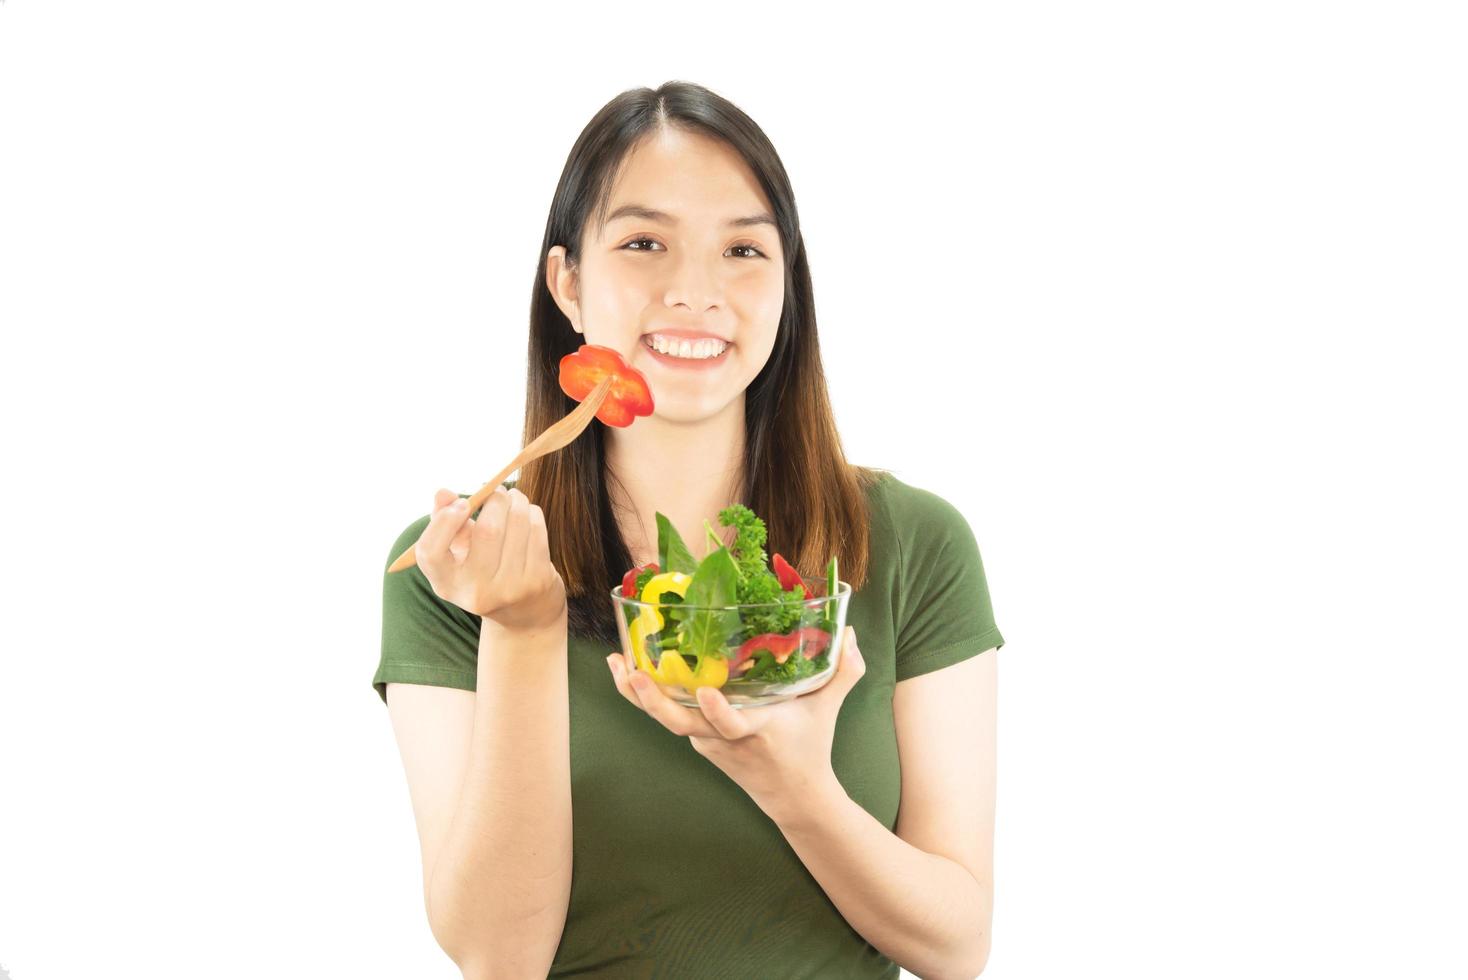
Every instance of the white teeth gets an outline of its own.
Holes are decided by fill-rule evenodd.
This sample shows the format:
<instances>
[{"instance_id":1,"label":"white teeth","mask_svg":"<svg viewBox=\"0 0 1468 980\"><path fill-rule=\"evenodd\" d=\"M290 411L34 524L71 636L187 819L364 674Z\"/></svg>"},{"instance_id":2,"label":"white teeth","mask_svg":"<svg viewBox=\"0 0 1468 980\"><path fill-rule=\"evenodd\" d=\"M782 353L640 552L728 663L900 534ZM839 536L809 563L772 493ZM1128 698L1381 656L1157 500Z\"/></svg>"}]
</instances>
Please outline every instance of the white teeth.
<instances>
[{"instance_id":1,"label":"white teeth","mask_svg":"<svg viewBox=\"0 0 1468 980\"><path fill-rule=\"evenodd\" d=\"M649 345L661 353L684 358L699 359L719 356L728 345L723 341L707 339L692 341L685 339L675 339L652 333L648 340Z\"/></svg>"}]
</instances>

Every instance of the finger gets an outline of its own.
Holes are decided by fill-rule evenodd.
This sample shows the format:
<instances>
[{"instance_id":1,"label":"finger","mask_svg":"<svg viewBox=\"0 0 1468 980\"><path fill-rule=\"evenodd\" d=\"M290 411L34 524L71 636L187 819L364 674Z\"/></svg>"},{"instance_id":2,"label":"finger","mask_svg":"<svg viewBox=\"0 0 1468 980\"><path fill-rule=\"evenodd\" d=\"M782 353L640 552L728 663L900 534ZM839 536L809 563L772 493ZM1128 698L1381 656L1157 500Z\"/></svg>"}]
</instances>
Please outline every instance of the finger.
<instances>
[{"instance_id":1,"label":"finger","mask_svg":"<svg viewBox=\"0 0 1468 980\"><path fill-rule=\"evenodd\" d=\"M834 684L827 686L836 686L840 697L844 697L865 673L865 664L856 640L854 627L847 625L843 631L843 645Z\"/></svg>"},{"instance_id":2,"label":"finger","mask_svg":"<svg viewBox=\"0 0 1468 980\"><path fill-rule=\"evenodd\" d=\"M842 661L849 661L849 668L854 674L853 683L865 674L865 662L858 645L854 627L846 626L847 646Z\"/></svg>"},{"instance_id":3,"label":"finger","mask_svg":"<svg viewBox=\"0 0 1468 980\"><path fill-rule=\"evenodd\" d=\"M615 686L620 694L631 704L640 709L642 708L642 704L628 684L625 657L621 652L614 652L608 659Z\"/></svg>"},{"instance_id":4,"label":"finger","mask_svg":"<svg viewBox=\"0 0 1468 980\"><path fill-rule=\"evenodd\" d=\"M753 733L754 727L743 713L733 708L720 690L712 687L701 687L696 690L696 696L703 715L718 733L727 740L735 740Z\"/></svg>"},{"instance_id":5,"label":"finger","mask_svg":"<svg viewBox=\"0 0 1468 980\"><path fill-rule=\"evenodd\" d=\"M481 509L473 531L473 546L477 552L481 552L479 558L485 574L492 577L498 573L498 568L502 560L504 535L509 504L509 495L502 485L496 487Z\"/></svg>"},{"instance_id":6,"label":"finger","mask_svg":"<svg viewBox=\"0 0 1468 980\"><path fill-rule=\"evenodd\" d=\"M469 555L471 544L472 529L475 522L472 517L468 517L466 512L466 518L454 532L446 547L448 552L457 562L462 563ZM447 501L450 508L462 499L467 509L467 496L462 498L456 494L452 494L452 498Z\"/></svg>"},{"instance_id":7,"label":"finger","mask_svg":"<svg viewBox=\"0 0 1468 980\"><path fill-rule=\"evenodd\" d=\"M418 564L426 569L440 567L448 560L448 546L468 517L467 506L457 506L460 499L449 491L441 490L435 496L435 504L445 499L445 495L452 495L454 499L433 512L428 523L415 545L415 557Z\"/></svg>"},{"instance_id":8,"label":"finger","mask_svg":"<svg viewBox=\"0 0 1468 980\"><path fill-rule=\"evenodd\" d=\"M468 556L471 548L473 528L476 522L473 518L467 518L458 528L448 546L448 550L455 560L462 563Z\"/></svg>"},{"instance_id":9,"label":"finger","mask_svg":"<svg viewBox=\"0 0 1468 980\"><path fill-rule=\"evenodd\" d=\"M865 667L855 641L854 628L847 625L833 640L833 655L837 655L837 666L834 674L818 688L799 696L805 698L815 698L817 703L827 704L837 711L849 692L864 673ZM836 643L840 643L839 650L835 649Z\"/></svg>"},{"instance_id":10,"label":"finger","mask_svg":"<svg viewBox=\"0 0 1468 980\"><path fill-rule=\"evenodd\" d=\"M438 534L443 533L445 527L450 527L452 520L458 515L450 509L453 504L460 499L459 495L448 489L441 488L434 494L434 504L430 519L430 527L435 520L441 522L440 526L434 527L435 536L432 540L437 541ZM466 523L447 535L448 542L445 546L446 550L452 551L455 543L459 538Z\"/></svg>"},{"instance_id":11,"label":"finger","mask_svg":"<svg viewBox=\"0 0 1468 980\"><path fill-rule=\"evenodd\" d=\"M685 737L694 735L718 739L723 737L697 709L689 708L675 702L662 692L655 680L644 669L638 668L631 676L631 686L645 711L661 723L672 733Z\"/></svg>"},{"instance_id":12,"label":"finger","mask_svg":"<svg viewBox=\"0 0 1468 980\"><path fill-rule=\"evenodd\" d=\"M526 556L529 533L528 513L529 499L517 489L512 489L507 492L510 500L507 510L504 539L497 576L502 579L518 581L523 578L526 562Z\"/></svg>"},{"instance_id":13,"label":"finger","mask_svg":"<svg viewBox=\"0 0 1468 980\"><path fill-rule=\"evenodd\" d=\"M537 505L531 504L529 510L530 533L527 545L527 567L534 564L550 564L550 557L548 543L548 537L543 510Z\"/></svg>"}]
</instances>

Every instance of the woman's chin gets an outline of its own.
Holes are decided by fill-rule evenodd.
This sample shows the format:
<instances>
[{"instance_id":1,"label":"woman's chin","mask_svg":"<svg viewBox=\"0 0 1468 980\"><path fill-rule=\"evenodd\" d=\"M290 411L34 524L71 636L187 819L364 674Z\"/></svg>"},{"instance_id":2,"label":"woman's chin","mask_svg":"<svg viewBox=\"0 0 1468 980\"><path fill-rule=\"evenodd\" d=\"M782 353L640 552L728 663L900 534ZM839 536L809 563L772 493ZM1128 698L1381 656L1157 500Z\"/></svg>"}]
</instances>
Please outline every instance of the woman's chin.
<instances>
[{"instance_id":1,"label":"woman's chin","mask_svg":"<svg viewBox=\"0 0 1468 980\"><path fill-rule=\"evenodd\" d=\"M708 391L673 393L654 387L654 411L648 418L675 425L688 425L707 421L719 415L729 407L729 400Z\"/></svg>"}]
</instances>

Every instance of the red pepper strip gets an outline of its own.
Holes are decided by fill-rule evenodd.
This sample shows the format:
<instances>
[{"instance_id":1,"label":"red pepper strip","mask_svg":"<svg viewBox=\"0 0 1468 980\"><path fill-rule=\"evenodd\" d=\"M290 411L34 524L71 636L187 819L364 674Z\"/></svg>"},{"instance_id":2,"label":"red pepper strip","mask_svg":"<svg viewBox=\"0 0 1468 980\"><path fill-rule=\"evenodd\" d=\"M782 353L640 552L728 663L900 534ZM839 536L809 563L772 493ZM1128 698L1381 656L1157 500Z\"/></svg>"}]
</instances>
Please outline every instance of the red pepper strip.
<instances>
[{"instance_id":1,"label":"red pepper strip","mask_svg":"<svg viewBox=\"0 0 1468 980\"><path fill-rule=\"evenodd\" d=\"M805 659L812 659L825 649L830 640L830 633L817 627L803 627L784 635L771 633L761 634L746 640L729 660L729 670L731 677L743 662L752 659L756 651L762 649L769 651L778 663L784 663L798 646Z\"/></svg>"},{"instance_id":2,"label":"red pepper strip","mask_svg":"<svg viewBox=\"0 0 1468 980\"><path fill-rule=\"evenodd\" d=\"M584 344L575 352L564 356L559 363L559 383L563 391L578 402L582 401L603 378L610 375L614 379L607 396L595 416L609 426L626 427L638 416L651 415L653 410L652 393L643 375L627 363L617 351L601 345Z\"/></svg>"},{"instance_id":3,"label":"red pepper strip","mask_svg":"<svg viewBox=\"0 0 1468 980\"><path fill-rule=\"evenodd\" d=\"M804 583L794 568L779 554L775 553L772 558L773 570L782 590L789 591L798 587L802 590L802 599L808 595L805 589Z\"/></svg>"},{"instance_id":4,"label":"red pepper strip","mask_svg":"<svg viewBox=\"0 0 1468 980\"><path fill-rule=\"evenodd\" d=\"M623 579L621 595L625 598L633 599L638 598L635 594L636 581L642 572L648 569L659 571L658 562L650 562L643 566L635 566L626 572Z\"/></svg>"},{"instance_id":5,"label":"red pepper strip","mask_svg":"<svg viewBox=\"0 0 1468 980\"><path fill-rule=\"evenodd\" d=\"M809 659L813 659L825 650L831 639L831 633L817 627L804 627L799 630L803 644L801 650L802 655Z\"/></svg>"}]
</instances>

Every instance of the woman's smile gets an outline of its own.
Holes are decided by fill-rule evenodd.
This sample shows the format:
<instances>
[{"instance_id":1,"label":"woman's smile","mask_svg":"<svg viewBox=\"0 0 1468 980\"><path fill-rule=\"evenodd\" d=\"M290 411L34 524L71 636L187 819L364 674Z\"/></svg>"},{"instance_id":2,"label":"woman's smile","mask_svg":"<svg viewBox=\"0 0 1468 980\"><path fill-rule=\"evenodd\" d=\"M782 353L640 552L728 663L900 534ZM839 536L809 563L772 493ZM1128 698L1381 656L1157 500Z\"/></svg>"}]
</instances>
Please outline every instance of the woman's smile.
<instances>
[{"instance_id":1,"label":"woman's smile","mask_svg":"<svg viewBox=\"0 0 1468 980\"><path fill-rule=\"evenodd\" d=\"M713 369L727 361L733 343L726 344L719 354L702 358L684 357L669 353L662 353L652 346L651 335L642 337L641 344L657 362L677 369L695 371L705 371Z\"/></svg>"}]
</instances>

